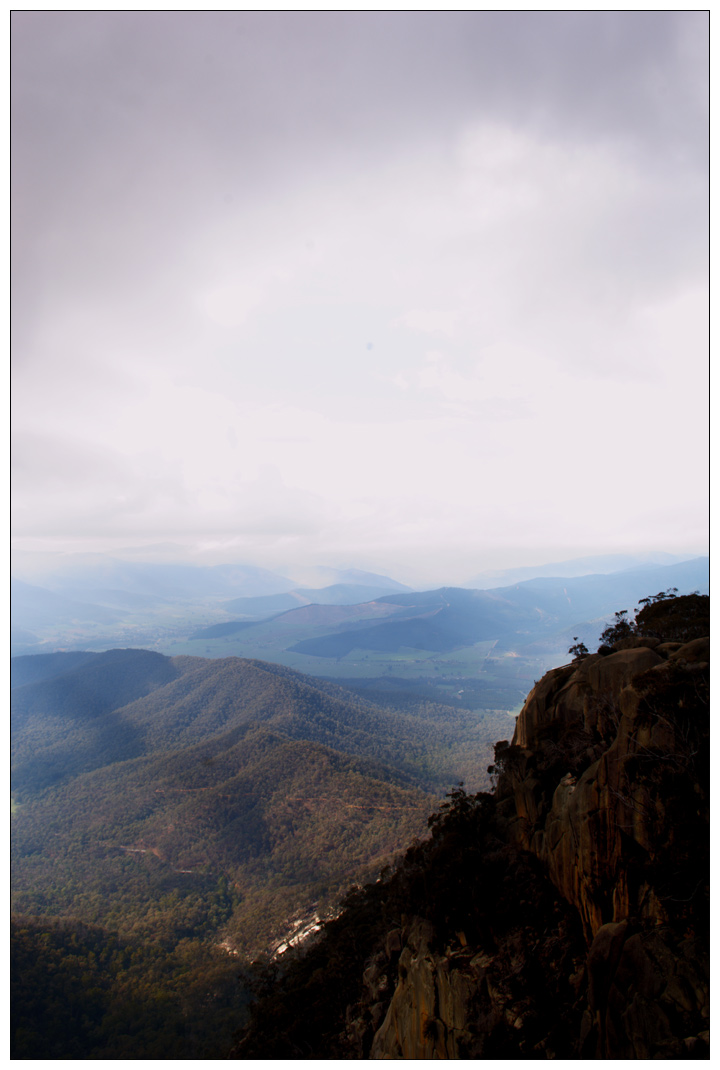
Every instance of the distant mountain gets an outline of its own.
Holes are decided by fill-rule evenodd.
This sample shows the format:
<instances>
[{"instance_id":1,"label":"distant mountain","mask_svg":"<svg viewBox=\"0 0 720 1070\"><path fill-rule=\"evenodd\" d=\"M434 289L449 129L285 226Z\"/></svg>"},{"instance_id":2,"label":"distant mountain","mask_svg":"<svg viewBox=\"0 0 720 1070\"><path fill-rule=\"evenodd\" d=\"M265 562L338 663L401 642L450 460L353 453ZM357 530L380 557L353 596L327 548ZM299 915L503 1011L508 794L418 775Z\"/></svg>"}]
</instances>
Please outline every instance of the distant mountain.
<instances>
[{"instance_id":1,"label":"distant mountain","mask_svg":"<svg viewBox=\"0 0 720 1070\"><path fill-rule=\"evenodd\" d=\"M231 621L209 626L200 630L189 637L189 641L225 638L229 636L234 635L250 627L256 622L253 618L245 621ZM283 598L286 596L267 596L270 598Z\"/></svg>"},{"instance_id":2,"label":"distant mountain","mask_svg":"<svg viewBox=\"0 0 720 1070\"><path fill-rule=\"evenodd\" d=\"M394 580L387 576L356 569L339 569L323 566L295 567L291 570L296 581L296 585L313 589L342 584L349 584L355 586L377 587L392 591L406 591L411 590L407 586Z\"/></svg>"},{"instance_id":3,"label":"distant mountain","mask_svg":"<svg viewBox=\"0 0 720 1070\"><path fill-rule=\"evenodd\" d=\"M39 637L34 633L27 630L11 626L10 635L10 640L11 656L15 656L36 651L40 641Z\"/></svg>"},{"instance_id":4,"label":"distant mountain","mask_svg":"<svg viewBox=\"0 0 720 1070\"><path fill-rule=\"evenodd\" d=\"M307 605L352 605L365 603L390 594L401 589L390 580L383 585L366 585L346 583L333 584L323 588L299 588L283 594L234 599L224 603L224 608L229 612L257 619L261 619Z\"/></svg>"},{"instance_id":5,"label":"distant mountain","mask_svg":"<svg viewBox=\"0 0 720 1070\"><path fill-rule=\"evenodd\" d=\"M34 562L29 554L18 556L16 574L24 577L34 573L42 577L42 585L53 591L96 601L96 592L112 592L113 597L136 595L148 600L168 600L176 601L235 596L254 596L286 592L297 584L293 581L276 573L255 566L235 565L196 566L187 564L128 561L101 554L78 554L54 555L47 561Z\"/></svg>"},{"instance_id":6,"label":"distant mountain","mask_svg":"<svg viewBox=\"0 0 720 1070\"><path fill-rule=\"evenodd\" d=\"M675 586L681 594L696 590L707 594L709 579L709 562L706 557L670 566L570 579L538 579L488 591L469 591L459 588L444 588L438 591L395 595L377 600L413 610L412 618L395 619L302 640L289 647L290 651L325 658L343 658L355 650L398 652L404 648L440 652L463 648L489 639L498 640L499 649L515 649L583 622L595 622L595 635L586 638L593 643L603 628L603 618L621 608L631 609L645 594Z\"/></svg>"},{"instance_id":7,"label":"distant mountain","mask_svg":"<svg viewBox=\"0 0 720 1070\"><path fill-rule=\"evenodd\" d=\"M23 630L30 630L61 624L70 625L74 622L87 623L114 624L119 620L119 615L109 608L88 602L82 602L47 589L13 579L11 579L11 607L13 627Z\"/></svg>"},{"instance_id":8,"label":"distant mountain","mask_svg":"<svg viewBox=\"0 0 720 1070\"><path fill-rule=\"evenodd\" d=\"M578 577L594 574L606 574L631 569L648 568L670 565L693 559L695 555L688 554L682 555L659 552L648 552L637 554L611 554L590 556L535 566L524 566L516 568L484 571L475 575L461 586L466 588L487 590L541 577L552 578L567 578Z\"/></svg>"}]
</instances>

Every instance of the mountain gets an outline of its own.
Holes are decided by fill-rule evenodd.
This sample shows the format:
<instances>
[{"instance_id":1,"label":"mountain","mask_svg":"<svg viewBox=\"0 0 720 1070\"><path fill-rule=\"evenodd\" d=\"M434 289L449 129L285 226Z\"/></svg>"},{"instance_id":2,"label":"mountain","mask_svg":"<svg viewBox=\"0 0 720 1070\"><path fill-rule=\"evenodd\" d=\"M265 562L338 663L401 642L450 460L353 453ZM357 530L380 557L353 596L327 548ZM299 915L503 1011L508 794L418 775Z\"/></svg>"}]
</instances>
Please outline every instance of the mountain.
<instances>
[{"instance_id":1,"label":"mountain","mask_svg":"<svg viewBox=\"0 0 720 1070\"><path fill-rule=\"evenodd\" d=\"M138 730L114 711L174 679L179 673L170 659L149 651L116 650L100 654L73 654L39 655L40 666L34 666L35 655L12 660L11 674L30 681L13 688L11 700L11 731L14 790L26 788L37 789L63 780L78 773L137 754L141 746Z\"/></svg>"},{"instance_id":2,"label":"mountain","mask_svg":"<svg viewBox=\"0 0 720 1070\"><path fill-rule=\"evenodd\" d=\"M86 623L115 624L119 619L119 615L106 607L88 602L78 601L45 588L29 584L19 580L11 579L11 605L13 626L17 628L31 630L61 623L71 627L73 623Z\"/></svg>"},{"instance_id":3,"label":"mountain","mask_svg":"<svg viewBox=\"0 0 720 1070\"><path fill-rule=\"evenodd\" d=\"M283 938L290 916L327 910L350 880L373 873L422 827L438 790L487 764L499 717L419 701L403 710L384 708L328 682L312 679L278 665L240 659L169 658L151 651L127 649L96 653L71 652L14 659L12 705L13 879L15 911L34 916L69 917L167 944L188 937L230 941L230 946L254 953ZM215 888L222 877L235 888L230 906L217 907Z\"/></svg>"},{"instance_id":4,"label":"mountain","mask_svg":"<svg viewBox=\"0 0 720 1070\"><path fill-rule=\"evenodd\" d=\"M389 590L404 591L410 590L407 586L394 580L387 576L356 569L340 569L324 566L313 566L311 567L294 567L290 569L296 581L296 585L313 589L336 585L349 584L354 586L379 587Z\"/></svg>"},{"instance_id":5,"label":"mountain","mask_svg":"<svg viewBox=\"0 0 720 1070\"><path fill-rule=\"evenodd\" d=\"M101 654L73 653L21 657L12 661L13 678L19 685L12 690L13 787L18 797L90 770L150 754L161 754L220 736L226 740L250 724L262 725L293 740L314 742L383 763L432 791L463 775L468 754L486 752L496 718L425 702L410 712L390 711L326 681L318 681L277 665L241 659L170 658L144 650L116 650Z\"/></svg>"},{"instance_id":6,"label":"mountain","mask_svg":"<svg viewBox=\"0 0 720 1070\"><path fill-rule=\"evenodd\" d=\"M42 584L50 590L72 598L96 602L101 591L115 599L121 596L136 595L149 601L176 601L235 596L255 596L285 592L296 585L292 580L262 568L238 564L206 566L172 563L128 561L97 553L54 555L36 562L31 554L16 555L15 574L22 578L33 574L42 578Z\"/></svg>"},{"instance_id":7,"label":"mountain","mask_svg":"<svg viewBox=\"0 0 720 1070\"><path fill-rule=\"evenodd\" d=\"M298 588L283 594L234 599L224 603L224 608L229 612L260 619L307 605L354 605L369 602L400 589L400 585L388 581L383 584L366 585L346 583L339 583L320 588ZM203 638L204 634L198 634L195 638Z\"/></svg>"},{"instance_id":8,"label":"mountain","mask_svg":"<svg viewBox=\"0 0 720 1070\"><path fill-rule=\"evenodd\" d=\"M339 604L362 602L406 587L389 578L353 570L315 569L325 582L320 592L275 572L244 564L203 565L114 558L105 554L47 554L26 552L13 554L12 623L12 655L69 649L102 651L112 646L159 647L210 626L232 624L231 616L263 618L291 608L316 602Z\"/></svg>"},{"instance_id":9,"label":"mountain","mask_svg":"<svg viewBox=\"0 0 720 1070\"><path fill-rule=\"evenodd\" d=\"M583 622L595 633L587 638L593 643L602 629L603 619L616 609L636 603L648 589L676 586L683 592L708 589L708 558L697 559L671 566L570 579L537 579L488 591L469 591L459 588L444 588L438 591L385 597L377 601L415 610L414 616L355 628L301 641L290 647L291 651L326 658L343 658L355 650L397 652L405 648L441 652L467 647L488 640L497 640L502 649L520 650L536 640L552 636L570 627L582 628Z\"/></svg>"},{"instance_id":10,"label":"mountain","mask_svg":"<svg viewBox=\"0 0 720 1070\"><path fill-rule=\"evenodd\" d=\"M471 795L458 787L429 822L429 837L410 846L394 870L346 897L342 914L326 923L315 945L288 957L282 975L257 977L257 1000L232 1058L305 1059L708 1059L709 1050L709 639L696 634L707 622L707 599L656 600L641 624L660 631L666 619L677 639L639 633L549 672L531 689L511 740L497 743L493 791Z\"/></svg>"},{"instance_id":11,"label":"mountain","mask_svg":"<svg viewBox=\"0 0 720 1070\"><path fill-rule=\"evenodd\" d=\"M541 577L548 578L566 578L577 577L593 574L605 574L641 568L651 568L670 565L693 559L697 554L673 554L661 552L647 552L636 554L610 554L590 556L534 566L525 566L509 569L488 570L477 574L460 586L477 589L490 589L509 585Z\"/></svg>"},{"instance_id":12,"label":"mountain","mask_svg":"<svg viewBox=\"0 0 720 1070\"><path fill-rule=\"evenodd\" d=\"M329 898L361 871L370 872L421 828L428 810L428 797L383 766L309 742L295 741L252 723L184 747L114 763L80 774L31 799L27 790L21 793L13 831L14 909L25 914L45 914L50 896L53 912L163 941L220 929L233 948L257 952L286 928L287 918L316 904L325 910ZM231 883L235 901L212 926L213 891L223 875Z\"/></svg>"}]
</instances>

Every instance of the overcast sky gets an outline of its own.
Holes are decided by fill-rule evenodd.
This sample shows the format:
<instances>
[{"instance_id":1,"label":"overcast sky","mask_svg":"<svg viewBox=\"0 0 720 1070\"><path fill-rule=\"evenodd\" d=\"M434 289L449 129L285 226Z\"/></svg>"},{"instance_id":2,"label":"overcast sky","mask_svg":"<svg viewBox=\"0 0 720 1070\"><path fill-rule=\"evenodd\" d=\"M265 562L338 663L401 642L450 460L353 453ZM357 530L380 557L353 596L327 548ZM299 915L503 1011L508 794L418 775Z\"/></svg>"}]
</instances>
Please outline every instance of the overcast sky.
<instances>
[{"instance_id":1,"label":"overcast sky","mask_svg":"<svg viewBox=\"0 0 720 1070\"><path fill-rule=\"evenodd\" d=\"M14 524L18 547L99 550L166 542L272 568L302 563L363 567L415 580L460 580L482 569L633 549L703 553L707 539L707 172L708 16L705 12L480 13L15 12L12 17L13 175Z\"/></svg>"}]
</instances>

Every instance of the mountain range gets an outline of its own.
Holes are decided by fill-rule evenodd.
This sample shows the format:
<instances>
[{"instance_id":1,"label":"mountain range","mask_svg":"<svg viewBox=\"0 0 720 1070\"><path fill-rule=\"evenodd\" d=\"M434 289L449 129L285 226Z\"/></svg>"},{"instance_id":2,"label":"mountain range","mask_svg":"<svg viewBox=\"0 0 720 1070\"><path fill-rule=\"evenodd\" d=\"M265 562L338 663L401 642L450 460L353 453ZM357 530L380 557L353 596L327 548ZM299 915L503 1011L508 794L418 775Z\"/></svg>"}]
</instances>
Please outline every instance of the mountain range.
<instances>
[{"instance_id":1,"label":"mountain range","mask_svg":"<svg viewBox=\"0 0 720 1070\"><path fill-rule=\"evenodd\" d=\"M99 651L113 645L154 645L160 639L194 631L201 625L226 622L232 614L253 620L313 602L343 605L409 589L391 578L353 569L300 569L298 574L320 583L318 588L300 585L296 579L250 565L235 564L206 566L176 563L126 561L101 554L20 554L14 554L11 587L11 645L13 654L39 653L49 649L90 646Z\"/></svg>"},{"instance_id":2,"label":"mountain range","mask_svg":"<svg viewBox=\"0 0 720 1070\"><path fill-rule=\"evenodd\" d=\"M532 566L523 566L512 568L489 570L477 573L460 586L468 588L483 589L491 589L538 578L571 578L594 574L606 574L643 568L649 569L680 563L702 555L676 554L656 551L630 554L602 554L564 560Z\"/></svg>"},{"instance_id":3,"label":"mountain range","mask_svg":"<svg viewBox=\"0 0 720 1070\"><path fill-rule=\"evenodd\" d=\"M295 667L334 676L333 662L365 654L395 655L411 651L439 654L465 650L490 641L496 654L507 650L520 654L566 653L573 633L593 644L614 612L630 608L650 590L677 587L680 593L709 591L709 561L705 557L666 566L639 568L606 575L593 575L576 578L539 578L485 591L448 588L427 592L398 592L332 612L318 604L293 609L251 626L247 621L231 622L195 633L182 648L184 652L219 653L223 646L207 645L217 640L233 643L233 652L291 662L293 654Z\"/></svg>"}]
</instances>

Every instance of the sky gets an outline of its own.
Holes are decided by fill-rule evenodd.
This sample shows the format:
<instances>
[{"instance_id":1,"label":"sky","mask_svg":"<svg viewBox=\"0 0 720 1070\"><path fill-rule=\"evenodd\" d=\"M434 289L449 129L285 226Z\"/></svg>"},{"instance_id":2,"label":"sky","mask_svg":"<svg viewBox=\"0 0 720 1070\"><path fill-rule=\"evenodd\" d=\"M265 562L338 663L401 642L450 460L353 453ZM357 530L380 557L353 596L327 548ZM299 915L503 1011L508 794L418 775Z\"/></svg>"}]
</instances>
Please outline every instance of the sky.
<instances>
[{"instance_id":1,"label":"sky","mask_svg":"<svg viewBox=\"0 0 720 1070\"><path fill-rule=\"evenodd\" d=\"M416 582L458 580L479 571L601 553L706 551L708 516L708 15L704 12L47 12L12 14L12 167L13 531L18 549L113 552L162 546L196 561L240 561L282 570L294 564L365 568Z\"/></svg>"}]
</instances>

